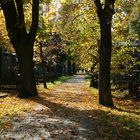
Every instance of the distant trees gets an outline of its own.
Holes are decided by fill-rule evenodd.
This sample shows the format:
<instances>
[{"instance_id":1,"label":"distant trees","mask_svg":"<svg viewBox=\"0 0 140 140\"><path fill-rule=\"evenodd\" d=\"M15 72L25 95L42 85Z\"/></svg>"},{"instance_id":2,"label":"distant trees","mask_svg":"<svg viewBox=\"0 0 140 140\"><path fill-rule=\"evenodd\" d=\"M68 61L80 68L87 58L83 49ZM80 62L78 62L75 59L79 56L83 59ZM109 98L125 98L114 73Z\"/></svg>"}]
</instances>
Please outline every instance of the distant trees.
<instances>
[{"instance_id":1,"label":"distant trees","mask_svg":"<svg viewBox=\"0 0 140 140\"><path fill-rule=\"evenodd\" d=\"M21 85L21 89L19 93L19 97L24 98L30 97L31 96L35 96L37 95L37 91L35 81L34 73L33 54L33 48L37 30L38 25L39 5L39 0L32 0L32 17L31 24L29 32L27 30L25 22L24 7L24 2L21 0L12 0L6 1L8 0L2 0L1 2L1 6L3 11L6 23L7 32L11 42L16 52L18 59L19 63L20 75Z\"/></svg>"},{"instance_id":2,"label":"distant trees","mask_svg":"<svg viewBox=\"0 0 140 140\"><path fill-rule=\"evenodd\" d=\"M135 37L135 42L137 41L138 44L137 44L133 57L135 57L136 60L134 66L133 74L131 79L132 79L129 85L129 92L132 97L138 99L136 98L140 98L140 89L139 91L140 87L140 7L139 9L140 5L140 1L138 1L140 0L136 1L132 9L131 18L129 24L130 22L129 26L130 24L129 28L130 26L130 32L136 35L137 37L136 39Z\"/></svg>"},{"instance_id":3,"label":"distant trees","mask_svg":"<svg viewBox=\"0 0 140 140\"><path fill-rule=\"evenodd\" d=\"M138 73L138 57L139 53L138 52L139 48L138 43L139 38L137 33L138 33L137 21L136 23L135 20L137 18L139 11L138 1L133 0L125 2L127 1L118 0L120 1L116 1L116 14L114 15L112 28L113 26L113 48L112 52L111 71L111 79L113 87L114 88L118 90L121 90L121 92L125 92L128 91L129 95L134 98L136 98L136 93L137 95L138 89L136 92L137 87L134 85L138 85L139 78Z\"/></svg>"},{"instance_id":4,"label":"distant trees","mask_svg":"<svg viewBox=\"0 0 140 140\"><path fill-rule=\"evenodd\" d=\"M99 24L98 26L97 18L95 12L95 6L92 0L88 1L88 2L84 0L82 1L78 1L74 2L71 0L71 2L69 1L64 3L60 11L60 16L58 24L58 29L60 30L61 38L62 36L63 49L65 53L69 55L68 59L69 67L69 72L71 69L71 64L74 63L78 66L76 67L84 68L82 69L88 70L94 65L92 64L97 62L95 62L97 51L97 42L99 35L98 30L99 32ZM94 13L95 15L92 14Z\"/></svg>"},{"instance_id":5,"label":"distant trees","mask_svg":"<svg viewBox=\"0 0 140 140\"><path fill-rule=\"evenodd\" d=\"M92 69L96 69L94 68L97 67L98 61L98 57L97 52L99 51L99 103L106 106L113 106L112 98L111 93L110 74L111 52L112 48L112 44L111 27L112 17L114 13L114 5L115 1L111 1L105 0L106 1L94 0L95 4L94 6L93 1L88 1L85 5L85 1L82 1L77 3L71 2L72 3L68 2L69 3L63 6L67 7L68 6L73 8L73 10L69 12L70 13L65 15L64 14L67 10L66 8L64 12L62 12L64 19L64 15L68 20L64 20L64 32L65 38L68 38L68 41L73 43L71 44L70 50L75 49L71 52L75 54L76 54L76 51L79 59L78 59L84 67L92 67ZM101 32L101 38L99 42L98 40L99 35L95 32L100 28L97 25L97 18L92 14L95 14L95 9L98 9L97 10L97 14L99 19ZM99 50L98 51L97 49L97 44L99 48ZM78 50L79 47L79 52L75 50ZM75 15L79 15L80 16L75 16ZM69 21L68 25L67 21ZM96 73L91 72L94 74ZM75 17L77 18L72 18ZM67 47L69 46L68 44ZM95 7L96 4L96 8Z\"/></svg>"},{"instance_id":6,"label":"distant trees","mask_svg":"<svg viewBox=\"0 0 140 140\"><path fill-rule=\"evenodd\" d=\"M60 33L55 30L56 22L51 22L57 17L55 17L56 15L54 13L54 7L50 7L53 9L49 9L45 15L41 16L40 17L39 21L39 25L37 33L36 41L34 49L34 57L35 55L34 62L35 60L37 64L38 70L43 75L41 76L44 84L44 87L46 87L46 80L47 82L49 81L53 82L57 77L63 74L67 74L66 66L67 56L62 50L63 49L61 37ZM39 65L42 67L38 67Z\"/></svg>"},{"instance_id":7,"label":"distant trees","mask_svg":"<svg viewBox=\"0 0 140 140\"><path fill-rule=\"evenodd\" d=\"M130 30L134 33L138 35L140 41L140 8L139 10L140 5L140 1L136 1L138 2L135 2L135 4L132 9L131 17L130 22Z\"/></svg>"}]
</instances>

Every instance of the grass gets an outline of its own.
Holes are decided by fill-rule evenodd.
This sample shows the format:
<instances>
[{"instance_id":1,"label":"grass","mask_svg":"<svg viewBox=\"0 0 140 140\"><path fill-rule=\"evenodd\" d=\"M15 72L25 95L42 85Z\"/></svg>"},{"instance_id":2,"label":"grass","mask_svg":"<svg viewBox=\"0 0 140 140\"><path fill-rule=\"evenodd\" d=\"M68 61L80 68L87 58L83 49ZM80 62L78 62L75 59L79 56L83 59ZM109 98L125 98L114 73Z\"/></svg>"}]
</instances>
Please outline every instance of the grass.
<instances>
[{"instance_id":1,"label":"grass","mask_svg":"<svg viewBox=\"0 0 140 140\"><path fill-rule=\"evenodd\" d=\"M53 82L57 85L58 85L66 81L71 77L69 76L62 76L60 77Z\"/></svg>"},{"instance_id":2,"label":"grass","mask_svg":"<svg viewBox=\"0 0 140 140\"><path fill-rule=\"evenodd\" d=\"M47 82L47 87L48 89L52 89L56 86L57 86L66 81L71 77L69 76L61 76L59 77L55 80L52 82ZM42 83L38 85L38 88L39 90L43 88L43 84Z\"/></svg>"},{"instance_id":3,"label":"grass","mask_svg":"<svg viewBox=\"0 0 140 140\"><path fill-rule=\"evenodd\" d=\"M91 80L91 76L89 75L85 75L85 77L84 77L87 82L89 82Z\"/></svg>"}]
</instances>

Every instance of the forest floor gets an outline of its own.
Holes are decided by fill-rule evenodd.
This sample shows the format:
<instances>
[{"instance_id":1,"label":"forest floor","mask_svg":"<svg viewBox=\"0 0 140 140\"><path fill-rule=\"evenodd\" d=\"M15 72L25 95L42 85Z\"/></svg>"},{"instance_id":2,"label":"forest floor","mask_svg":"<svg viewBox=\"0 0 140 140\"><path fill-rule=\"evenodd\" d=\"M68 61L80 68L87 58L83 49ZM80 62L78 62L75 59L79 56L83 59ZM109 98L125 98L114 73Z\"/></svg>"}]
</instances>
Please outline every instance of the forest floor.
<instances>
[{"instance_id":1,"label":"forest floor","mask_svg":"<svg viewBox=\"0 0 140 140\"><path fill-rule=\"evenodd\" d=\"M65 82L61 84L48 89L45 89L40 86L38 87L39 95L38 97L27 99L19 99L12 95L4 98L0 98L0 140L57 140L121 140L139 140L140 136L140 102L135 102L129 99L113 98L116 108L110 108L104 107L98 104L97 90L95 89L88 88L88 85L84 78L84 75L75 75Z\"/></svg>"}]
</instances>

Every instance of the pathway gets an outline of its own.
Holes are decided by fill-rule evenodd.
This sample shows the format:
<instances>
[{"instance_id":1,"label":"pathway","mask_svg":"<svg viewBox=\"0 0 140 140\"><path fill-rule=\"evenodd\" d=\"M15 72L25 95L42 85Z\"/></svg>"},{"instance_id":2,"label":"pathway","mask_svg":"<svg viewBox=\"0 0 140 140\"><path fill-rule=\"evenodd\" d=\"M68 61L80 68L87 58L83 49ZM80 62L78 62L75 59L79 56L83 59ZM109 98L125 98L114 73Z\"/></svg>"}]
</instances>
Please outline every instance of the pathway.
<instances>
[{"instance_id":1,"label":"pathway","mask_svg":"<svg viewBox=\"0 0 140 140\"><path fill-rule=\"evenodd\" d=\"M45 91L37 98L35 99L31 99L36 102L36 106L34 107L34 111L30 111L26 112L26 116L23 118L19 118L18 116L13 118L12 127L6 130L0 132L0 140L97 140L96 128L97 126L97 118L95 114L96 113L98 113L93 109L94 107L90 104L90 100L92 100L92 98L87 89L86 91L84 76L82 75L76 75L64 83L54 89L50 90L47 94Z\"/></svg>"}]
</instances>

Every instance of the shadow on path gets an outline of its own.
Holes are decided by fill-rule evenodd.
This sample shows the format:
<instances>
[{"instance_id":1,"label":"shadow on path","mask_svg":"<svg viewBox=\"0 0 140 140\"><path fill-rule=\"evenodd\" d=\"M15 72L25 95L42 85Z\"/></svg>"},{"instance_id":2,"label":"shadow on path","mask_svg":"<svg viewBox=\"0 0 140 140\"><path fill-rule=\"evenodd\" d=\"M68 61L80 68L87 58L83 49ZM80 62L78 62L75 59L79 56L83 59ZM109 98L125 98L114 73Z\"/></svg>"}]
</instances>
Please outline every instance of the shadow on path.
<instances>
[{"instance_id":1,"label":"shadow on path","mask_svg":"<svg viewBox=\"0 0 140 140\"><path fill-rule=\"evenodd\" d=\"M81 110L68 107L61 104L55 103L52 102L47 100L40 97L38 97L38 99L34 101L44 106L49 108L51 111L46 114L48 114L50 118L54 116L54 114L58 117L62 118L67 119L74 122L79 125L80 129L76 127L74 130L73 134L78 136L77 139L72 139L75 140L80 140L79 138L84 138L82 139L81 140L92 140L105 139L112 140L112 136L114 136L114 140L139 140L139 136L138 133L137 133L134 134L131 130L132 129L136 130L138 132L139 126L139 125L136 120L133 120L124 116L117 115L107 111L108 112L98 109L100 110ZM116 123L116 125L113 124Z\"/></svg>"},{"instance_id":2,"label":"shadow on path","mask_svg":"<svg viewBox=\"0 0 140 140\"><path fill-rule=\"evenodd\" d=\"M104 139L111 140L126 140L138 140L139 136L138 133L133 133L132 129L138 132L139 126L137 120L133 120L124 115L116 114L108 110L102 110L93 100L93 107L91 102L89 109L87 103L94 99L90 97L93 96L89 92L84 89L85 80L83 75L76 75L69 80L59 86L55 89L50 90L49 93L44 92L38 97L29 99L37 103L33 108L34 110L33 112L29 110L26 112L26 116L23 118L18 117L13 118L13 124L12 128L10 128L1 133L0 134L0 139L5 140L9 139L13 139L17 140L21 139L50 140L106 140ZM84 102L83 96L89 101ZM81 108L81 103L85 107ZM72 105L76 103L76 107Z\"/></svg>"}]
</instances>

